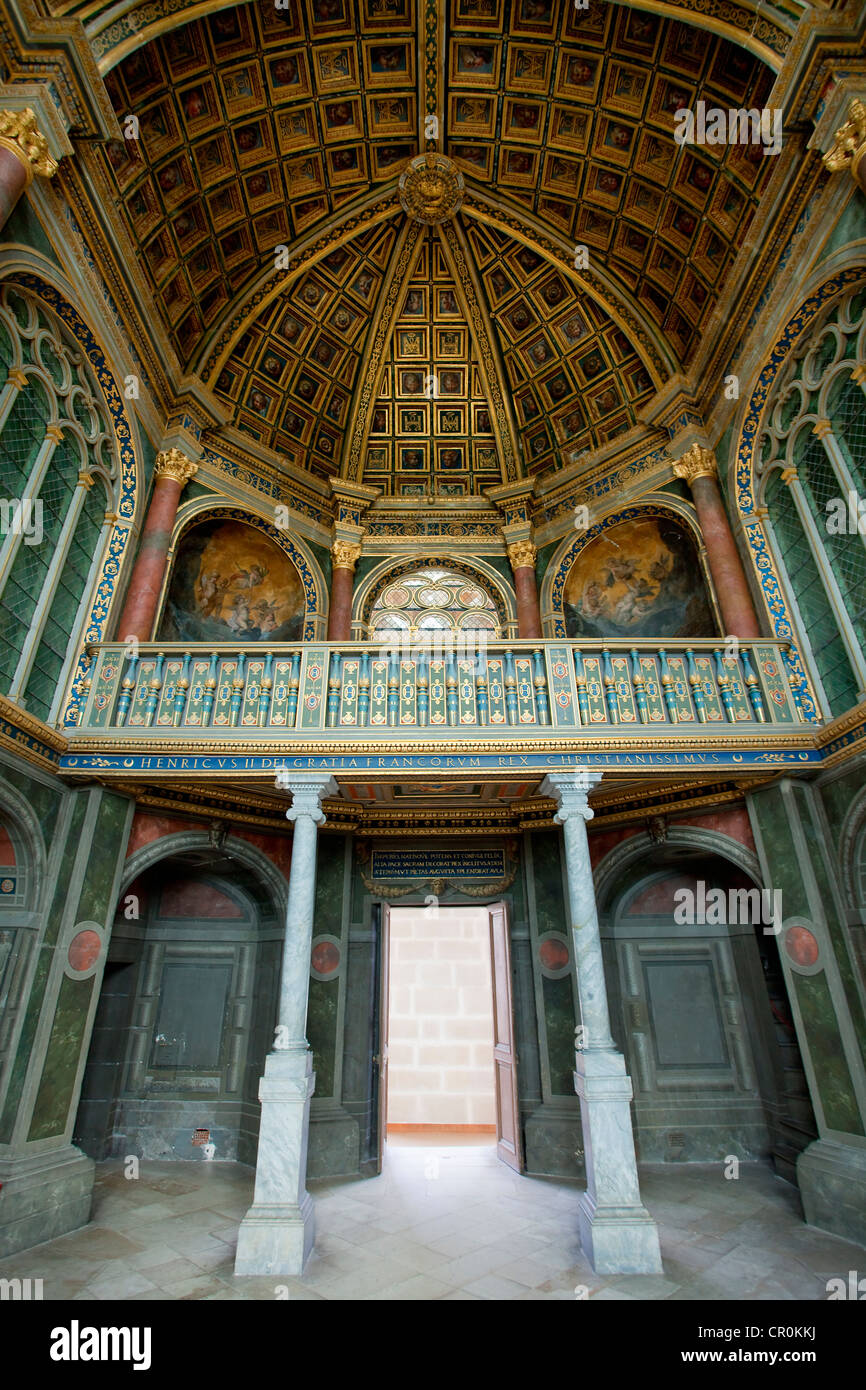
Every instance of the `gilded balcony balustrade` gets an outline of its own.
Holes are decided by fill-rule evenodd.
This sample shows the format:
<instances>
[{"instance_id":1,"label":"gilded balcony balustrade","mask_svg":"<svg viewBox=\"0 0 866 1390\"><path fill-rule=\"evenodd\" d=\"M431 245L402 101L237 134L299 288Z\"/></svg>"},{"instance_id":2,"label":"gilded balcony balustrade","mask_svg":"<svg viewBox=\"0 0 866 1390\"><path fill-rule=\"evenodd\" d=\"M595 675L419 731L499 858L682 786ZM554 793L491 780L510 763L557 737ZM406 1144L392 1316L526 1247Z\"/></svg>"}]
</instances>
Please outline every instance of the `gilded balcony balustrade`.
<instances>
[{"instance_id":1,"label":"gilded balcony balustrade","mask_svg":"<svg viewBox=\"0 0 866 1390\"><path fill-rule=\"evenodd\" d=\"M131 656L120 643L92 647L76 721L67 731L71 744L134 746L141 741L196 747L222 736L252 744L284 738L302 742L390 738L492 740L499 734L513 741L516 729L527 740L574 737L587 744L612 734L635 737L638 742L703 735L754 738L756 731L794 734L805 725L795 684L789 678L785 643L766 640L743 642L735 651L714 640L654 643L543 641L488 642L474 648L400 645L396 635L393 644L315 642L296 645L246 645L231 649L192 644L141 644Z\"/></svg>"}]
</instances>

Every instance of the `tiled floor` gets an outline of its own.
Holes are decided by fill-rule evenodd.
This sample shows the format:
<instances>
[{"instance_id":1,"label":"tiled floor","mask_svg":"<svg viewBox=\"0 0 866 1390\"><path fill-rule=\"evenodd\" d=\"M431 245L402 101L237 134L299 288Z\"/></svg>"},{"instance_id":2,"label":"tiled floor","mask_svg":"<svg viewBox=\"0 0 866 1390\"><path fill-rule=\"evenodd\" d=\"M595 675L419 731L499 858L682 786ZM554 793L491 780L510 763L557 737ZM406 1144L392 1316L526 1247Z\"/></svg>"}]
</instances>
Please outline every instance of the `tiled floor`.
<instances>
[{"instance_id":1,"label":"tiled floor","mask_svg":"<svg viewBox=\"0 0 866 1390\"><path fill-rule=\"evenodd\" d=\"M317 1245L302 1279L233 1276L233 1259L238 1223L252 1200L253 1171L236 1165L202 1162L143 1162L139 1180L126 1180L120 1160L99 1165L92 1224L82 1230L0 1262L0 1277L43 1278L45 1299L76 1300L275 1299L343 1299L630 1300L825 1299L827 1279L864 1267L864 1249L803 1225L797 1192L762 1165L742 1164L738 1180L725 1180L722 1165L643 1168L644 1202L660 1225L664 1270L661 1276L595 1276L579 1250L575 1212L580 1190L573 1185L518 1176L498 1161L489 1145L421 1146L389 1143L385 1172L376 1179L309 1184L316 1199Z\"/></svg>"}]
</instances>

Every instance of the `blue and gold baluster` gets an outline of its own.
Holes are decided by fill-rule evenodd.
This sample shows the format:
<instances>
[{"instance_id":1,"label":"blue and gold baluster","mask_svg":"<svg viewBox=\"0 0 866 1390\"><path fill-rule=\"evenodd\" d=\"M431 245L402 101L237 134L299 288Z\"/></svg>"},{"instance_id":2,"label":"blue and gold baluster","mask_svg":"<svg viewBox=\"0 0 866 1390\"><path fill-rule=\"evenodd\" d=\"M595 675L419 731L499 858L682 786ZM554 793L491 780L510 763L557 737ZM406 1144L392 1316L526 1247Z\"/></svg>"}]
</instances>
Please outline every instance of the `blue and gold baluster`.
<instances>
[{"instance_id":1,"label":"blue and gold baluster","mask_svg":"<svg viewBox=\"0 0 866 1390\"><path fill-rule=\"evenodd\" d=\"M719 649L714 649L714 655L716 680L722 702L729 722L736 723L736 712L734 706L733 696L730 686L730 676L724 664L723 652Z\"/></svg>"},{"instance_id":2,"label":"blue and gold baluster","mask_svg":"<svg viewBox=\"0 0 866 1390\"><path fill-rule=\"evenodd\" d=\"M488 671L486 655L479 652L473 664L475 679L475 690L479 724L483 726L487 724L489 712L488 687Z\"/></svg>"},{"instance_id":3,"label":"blue and gold baluster","mask_svg":"<svg viewBox=\"0 0 866 1390\"><path fill-rule=\"evenodd\" d=\"M428 722L429 708L429 653L422 648L419 652L416 666L417 708L418 723L420 727L426 727Z\"/></svg>"},{"instance_id":4,"label":"blue and gold baluster","mask_svg":"<svg viewBox=\"0 0 866 1390\"><path fill-rule=\"evenodd\" d=\"M514 664L514 656L510 648L505 650L505 694L509 723L514 725L519 723L518 701L516 687L517 683Z\"/></svg>"},{"instance_id":5,"label":"blue and gold baluster","mask_svg":"<svg viewBox=\"0 0 866 1390\"><path fill-rule=\"evenodd\" d=\"M670 720L674 724L678 723L679 719L676 700L676 693L673 687L673 681L667 661L667 655L665 649L659 649L660 677L664 698Z\"/></svg>"},{"instance_id":6,"label":"blue and gold baluster","mask_svg":"<svg viewBox=\"0 0 866 1390\"><path fill-rule=\"evenodd\" d=\"M399 724L400 685L400 660L399 651L395 649L391 651L388 664L388 726L395 726Z\"/></svg>"},{"instance_id":7,"label":"blue and gold baluster","mask_svg":"<svg viewBox=\"0 0 866 1390\"><path fill-rule=\"evenodd\" d=\"M150 693L147 698L145 710L145 726L151 726L157 708L162 682L162 673L165 656L161 651L157 656L153 676L148 683Z\"/></svg>"},{"instance_id":8,"label":"blue and gold baluster","mask_svg":"<svg viewBox=\"0 0 866 1390\"><path fill-rule=\"evenodd\" d=\"M766 717L759 685L758 678L751 665L748 650L743 646L739 649L743 672L743 678L754 714L756 722L766 722ZM798 696L795 694L795 701L799 709Z\"/></svg>"},{"instance_id":9,"label":"blue and gold baluster","mask_svg":"<svg viewBox=\"0 0 866 1390\"><path fill-rule=\"evenodd\" d=\"M649 712L645 684L645 679L637 650L633 648L630 653L632 671L631 678L640 720L644 724L649 723Z\"/></svg>"},{"instance_id":10,"label":"blue and gold baluster","mask_svg":"<svg viewBox=\"0 0 866 1390\"><path fill-rule=\"evenodd\" d=\"M602 669L605 698L610 724L619 724L619 712L616 691L616 684L609 651L607 648L603 648L602 663Z\"/></svg>"},{"instance_id":11,"label":"blue and gold baluster","mask_svg":"<svg viewBox=\"0 0 866 1390\"><path fill-rule=\"evenodd\" d=\"M330 654L330 664L328 686L327 722L329 727L336 727L338 723L341 688L341 656L339 652L332 650Z\"/></svg>"},{"instance_id":12,"label":"blue and gold baluster","mask_svg":"<svg viewBox=\"0 0 866 1390\"><path fill-rule=\"evenodd\" d=\"M218 653L212 652L207 677L204 683L202 726L207 726L210 722L214 705L218 681L217 675Z\"/></svg>"},{"instance_id":13,"label":"blue and gold baluster","mask_svg":"<svg viewBox=\"0 0 866 1390\"><path fill-rule=\"evenodd\" d=\"M172 721L174 727L178 727L182 722L189 689L189 667L191 658L189 652L184 654L181 674L176 682Z\"/></svg>"},{"instance_id":14,"label":"blue and gold baluster","mask_svg":"<svg viewBox=\"0 0 866 1390\"><path fill-rule=\"evenodd\" d=\"M459 707L458 680L455 657L453 648L449 648L447 658L446 697L448 720L449 726L459 725Z\"/></svg>"},{"instance_id":15,"label":"blue and gold baluster","mask_svg":"<svg viewBox=\"0 0 866 1390\"><path fill-rule=\"evenodd\" d=\"M136 685L139 656L135 654L127 658L128 662L126 673L121 683L121 693L118 703L116 722L117 727L123 727L131 705Z\"/></svg>"},{"instance_id":16,"label":"blue and gold baluster","mask_svg":"<svg viewBox=\"0 0 866 1390\"><path fill-rule=\"evenodd\" d=\"M245 653L239 653L237 669L232 681L232 692L230 704L230 727L236 727L240 711L245 683L245 663L246 657Z\"/></svg>"},{"instance_id":17,"label":"blue and gold baluster","mask_svg":"<svg viewBox=\"0 0 866 1390\"><path fill-rule=\"evenodd\" d=\"M578 705L581 723L585 725L590 721L588 698L586 686L586 676L582 654L578 648L573 648L573 654Z\"/></svg>"},{"instance_id":18,"label":"blue and gold baluster","mask_svg":"<svg viewBox=\"0 0 866 1390\"><path fill-rule=\"evenodd\" d=\"M370 653L365 650L360 654L358 688L358 727L363 728L368 727L370 704Z\"/></svg>"},{"instance_id":19,"label":"blue and gold baluster","mask_svg":"<svg viewBox=\"0 0 866 1390\"><path fill-rule=\"evenodd\" d=\"M544 654L541 648L535 648L532 655L534 675L533 680L535 703L539 724L545 725L549 723L549 701L546 672L544 664Z\"/></svg>"},{"instance_id":20,"label":"blue and gold baluster","mask_svg":"<svg viewBox=\"0 0 866 1390\"><path fill-rule=\"evenodd\" d=\"M701 684L701 678L697 670L692 649L687 647L686 652L688 671L688 681L691 688L696 714L700 722L707 722L707 717L704 693Z\"/></svg>"},{"instance_id":21,"label":"blue and gold baluster","mask_svg":"<svg viewBox=\"0 0 866 1390\"><path fill-rule=\"evenodd\" d=\"M292 652L291 668L288 680L287 725L288 729L294 727L297 715L300 681L300 665L301 655L299 651Z\"/></svg>"},{"instance_id":22,"label":"blue and gold baluster","mask_svg":"<svg viewBox=\"0 0 866 1390\"><path fill-rule=\"evenodd\" d=\"M273 652L266 652L265 663L260 685L259 704L257 715L257 722L260 727L266 725L268 721L269 707L272 696L273 678L272 680Z\"/></svg>"}]
</instances>

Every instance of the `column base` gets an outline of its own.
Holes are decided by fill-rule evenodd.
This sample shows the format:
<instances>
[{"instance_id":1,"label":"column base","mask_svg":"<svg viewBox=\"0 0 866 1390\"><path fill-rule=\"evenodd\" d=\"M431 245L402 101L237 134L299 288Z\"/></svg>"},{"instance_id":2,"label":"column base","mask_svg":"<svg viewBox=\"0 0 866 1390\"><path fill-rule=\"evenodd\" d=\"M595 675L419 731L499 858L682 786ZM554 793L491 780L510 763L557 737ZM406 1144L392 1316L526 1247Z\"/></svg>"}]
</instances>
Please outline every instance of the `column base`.
<instances>
[{"instance_id":1,"label":"column base","mask_svg":"<svg viewBox=\"0 0 866 1390\"><path fill-rule=\"evenodd\" d=\"M796 1163L796 1173L807 1224L866 1246L866 1147L825 1139L818 1139L810 1144L799 1156Z\"/></svg>"},{"instance_id":2,"label":"column base","mask_svg":"<svg viewBox=\"0 0 866 1390\"><path fill-rule=\"evenodd\" d=\"M286 1205L261 1206L253 1205L240 1225L234 1271L236 1275L301 1275L315 1240L315 1216L312 1198L307 1194L306 1199L301 1205L293 1208Z\"/></svg>"},{"instance_id":3,"label":"column base","mask_svg":"<svg viewBox=\"0 0 866 1390\"><path fill-rule=\"evenodd\" d=\"M630 1107L633 1087L625 1068L624 1056L612 1048L577 1053L574 1081L580 1105L588 1188L579 1204L578 1222L583 1250L596 1273L663 1273L657 1225L641 1202Z\"/></svg>"},{"instance_id":4,"label":"column base","mask_svg":"<svg viewBox=\"0 0 866 1390\"><path fill-rule=\"evenodd\" d=\"M54 1239L86 1225L90 1221L95 1167L94 1162L71 1144L59 1149L35 1154L0 1158L0 1259Z\"/></svg>"},{"instance_id":5,"label":"column base","mask_svg":"<svg viewBox=\"0 0 866 1390\"><path fill-rule=\"evenodd\" d=\"M645 1208L639 1205L621 1208L609 1207L600 1209L587 1191L580 1200L578 1207L578 1226L582 1248L597 1274L654 1274L663 1272L657 1225Z\"/></svg>"},{"instance_id":6,"label":"column base","mask_svg":"<svg viewBox=\"0 0 866 1390\"><path fill-rule=\"evenodd\" d=\"M311 1051L305 1045L271 1053L267 1058L258 1093L262 1104L253 1204L240 1225L235 1266L237 1275L301 1274L314 1242L313 1202L305 1186L309 1124L310 1101L314 1086Z\"/></svg>"}]
</instances>

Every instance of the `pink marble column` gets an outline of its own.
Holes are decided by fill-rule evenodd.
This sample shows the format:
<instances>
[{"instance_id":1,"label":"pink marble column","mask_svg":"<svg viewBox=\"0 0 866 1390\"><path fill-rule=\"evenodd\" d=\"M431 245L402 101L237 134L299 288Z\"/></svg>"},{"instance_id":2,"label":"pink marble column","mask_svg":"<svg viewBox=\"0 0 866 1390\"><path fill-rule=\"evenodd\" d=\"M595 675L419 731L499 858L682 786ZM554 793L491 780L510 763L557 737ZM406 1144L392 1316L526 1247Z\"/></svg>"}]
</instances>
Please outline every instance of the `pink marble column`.
<instances>
[{"instance_id":1,"label":"pink marble column","mask_svg":"<svg viewBox=\"0 0 866 1390\"><path fill-rule=\"evenodd\" d=\"M163 579L181 492L185 484L197 471L197 465L175 448L157 455L155 484L122 616L116 630L117 641L136 636L142 642L150 639Z\"/></svg>"},{"instance_id":2,"label":"pink marble column","mask_svg":"<svg viewBox=\"0 0 866 1390\"><path fill-rule=\"evenodd\" d=\"M742 563L731 529L716 478L717 469L714 454L696 444L673 465L675 476L685 479L691 490L706 551L707 559L726 632L742 640L758 638L761 633Z\"/></svg>"},{"instance_id":3,"label":"pink marble column","mask_svg":"<svg viewBox=\"0 0 866 1390\"><path fill-rule=\"evenodd\" d=\"M517 541L508 546L508 556L513 570L519 638L542 638L542 633L535 568L536 549L531 541Z\"/></svg>"},{"instance_id":4,"label":"pink marble column","mask_svg":"<svg viewBox=\"0 0 866 1390\"><path fill-rule=\"evenodd\" d=\"M329 608L328 641L350 641L352 634L352 613L354 569L361 552L360 544L337 539L332 546L332 575Z\"/></svg>"}]
</instances>

